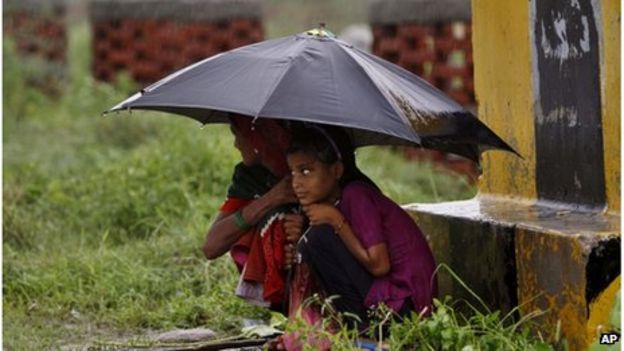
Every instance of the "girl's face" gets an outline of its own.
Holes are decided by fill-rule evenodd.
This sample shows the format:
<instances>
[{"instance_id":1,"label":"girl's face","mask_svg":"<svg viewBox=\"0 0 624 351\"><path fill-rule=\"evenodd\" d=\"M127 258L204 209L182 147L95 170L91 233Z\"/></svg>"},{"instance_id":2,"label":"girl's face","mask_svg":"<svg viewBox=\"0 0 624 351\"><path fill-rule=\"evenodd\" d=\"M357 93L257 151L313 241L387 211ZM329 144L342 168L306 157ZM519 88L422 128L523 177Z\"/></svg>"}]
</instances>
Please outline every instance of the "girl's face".
<instances>
[{"instance_id":1,"label":"girl's face","mask_svg":"<svg viewBox=\"0 0 624 351\"><path fill-rule=\"evenodd\" d=\"M343 167L341 162L337 162L331 165L324 164L313 155L308 153L298 152L287 155L287 160L292 176L292 183L295 194L302 205L308 205L321 202L333 201L339 197L340 193L339 180L342 175Z\"/></svg>"},{"instance_id":2,"label":"girl's face","mask_svg":"<svg viewBox=\"0 0 624 351\"><path fill-rule=\"evenodd\" d=\"M242 160L245 165L249 166L260 162L260 158L257 152L255 152L253 147L247 138L244 138L234 125L230 124L230 129L234 137L234 145L239 151L241 155Z\"/></svg>"}]
</instances>

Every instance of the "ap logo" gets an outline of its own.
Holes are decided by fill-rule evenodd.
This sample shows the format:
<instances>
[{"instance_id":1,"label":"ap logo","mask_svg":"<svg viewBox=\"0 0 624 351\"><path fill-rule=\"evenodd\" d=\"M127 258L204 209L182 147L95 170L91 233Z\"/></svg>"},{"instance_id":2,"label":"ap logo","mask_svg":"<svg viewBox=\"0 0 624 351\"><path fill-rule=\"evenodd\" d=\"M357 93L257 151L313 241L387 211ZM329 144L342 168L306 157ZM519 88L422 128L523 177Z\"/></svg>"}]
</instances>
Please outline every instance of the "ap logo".
<instances>
[{"instance_id":1,"label":"ap logo","mask_svg":"<svg viewBox=\"0 0 624 351\"><path fill-rule=\"evenodd\" d=\"M601 334L600 340L600 344L613 344L619 340L619 335L615 333L604 333L606 334Z\"/></svg>"}]
</instances>

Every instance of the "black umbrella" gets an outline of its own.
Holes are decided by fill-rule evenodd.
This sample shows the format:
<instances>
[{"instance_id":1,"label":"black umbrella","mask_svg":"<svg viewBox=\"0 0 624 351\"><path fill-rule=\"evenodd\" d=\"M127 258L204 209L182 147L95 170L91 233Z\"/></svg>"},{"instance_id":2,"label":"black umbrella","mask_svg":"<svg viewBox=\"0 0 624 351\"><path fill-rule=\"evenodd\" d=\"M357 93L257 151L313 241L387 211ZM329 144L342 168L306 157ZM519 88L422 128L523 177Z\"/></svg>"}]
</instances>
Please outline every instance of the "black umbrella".
<instances>
[{"instance_id":1,"label":"black umbrella","mask_svg":"<svg viewBox=\"0 0 624 351\"><path fill-rule=\"evenodd\" d=\"M355 146L378 144L417 145L457 154L478 162L480 152L492 148L515 152L512 148L469 112L430 84L398 66L360 50L340 40L322 27L297 35L260 42L216 55L182 69L149 86L106 112L130 109L156 110L189 116L203 123L227 122L227 112L233 112L254 117L304 121L346 127Z\"/></svg>"}]
</instances>

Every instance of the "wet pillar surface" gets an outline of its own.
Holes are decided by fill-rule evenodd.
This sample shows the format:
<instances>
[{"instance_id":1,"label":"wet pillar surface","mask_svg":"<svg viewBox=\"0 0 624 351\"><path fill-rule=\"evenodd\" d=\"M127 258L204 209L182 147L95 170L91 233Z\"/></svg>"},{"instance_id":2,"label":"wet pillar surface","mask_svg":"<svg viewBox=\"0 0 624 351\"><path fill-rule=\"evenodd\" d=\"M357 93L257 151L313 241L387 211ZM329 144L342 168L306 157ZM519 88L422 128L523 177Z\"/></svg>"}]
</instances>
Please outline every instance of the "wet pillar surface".
<instances>
[{"instance_id":1,"label":"wet pillar surface","mask_svg":"<svg viewBox=\"0 0 624 351\"><path fill-rule=\"evenodd\" d=\"M506 311L521 304L519 315L527 315L536 309L547 312L537 320L542 335L553 336L559 323L570 350L584 350L604 332L615 294L620 288L620 99L619 32L620 4L612 1L568 2L537 0L527 2L484 0L472 2L472 34L475 93L479 117L522 155L522 159L501 151L490 151L483 154L478 196L473 200L433 204L412 204L406 206L426 234L439 263L446 263L492 307ZM458 297L469 296L449 275L442 272L440 276L440 292Z\"/></svg>"}]
</instances>

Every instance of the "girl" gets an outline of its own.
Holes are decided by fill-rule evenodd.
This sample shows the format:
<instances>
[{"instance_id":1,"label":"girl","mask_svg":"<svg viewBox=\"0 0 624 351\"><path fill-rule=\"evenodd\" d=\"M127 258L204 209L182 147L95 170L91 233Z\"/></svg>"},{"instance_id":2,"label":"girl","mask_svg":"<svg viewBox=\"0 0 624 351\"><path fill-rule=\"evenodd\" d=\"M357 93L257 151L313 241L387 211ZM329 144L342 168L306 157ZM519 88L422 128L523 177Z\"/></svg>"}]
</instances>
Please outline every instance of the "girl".
<instances>
[{"instance_id":1,"label":"girl","mask_svg":"<svg viewBox=\"0 0 624 351\"><path fill-rule=\"evenodd\" d=\"M354 165L352 148L346 135L338 135L339 129L314 127L296 131L287 153L287 160L292 176L293 189L309 220L311 226L299 242L298 249L302 258L315 272L327 294L341 296L333 302L339 311L354 313L361 319L364 325L368 324L368 308L383 303L399 314L404 315L412 311L428 314L431 309L432 299L437 294L437 282L434 275L435 265L432 254L423 235L411 218L401 207L385 196L368 179L353 171ZM345 159L349 160L345 167Z\"/></svg>"}]
</instances>

